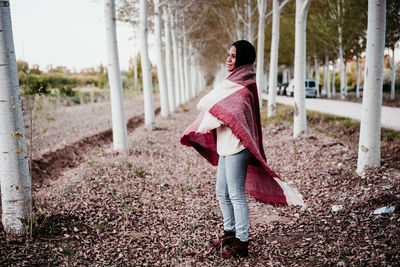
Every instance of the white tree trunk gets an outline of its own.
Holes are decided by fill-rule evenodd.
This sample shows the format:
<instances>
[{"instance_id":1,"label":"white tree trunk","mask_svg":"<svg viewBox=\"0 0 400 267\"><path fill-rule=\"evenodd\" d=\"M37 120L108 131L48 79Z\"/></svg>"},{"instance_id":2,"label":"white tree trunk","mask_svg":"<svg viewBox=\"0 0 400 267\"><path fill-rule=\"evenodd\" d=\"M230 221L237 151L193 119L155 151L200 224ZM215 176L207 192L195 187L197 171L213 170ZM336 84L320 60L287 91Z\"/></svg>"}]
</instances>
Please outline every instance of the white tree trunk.
<instances>
[{"instance_id":1,"label":"white tree trunk","mask_svg":"<svg viewBox=\"0 0 400 267\"><path fill-rule=\"evenodd\" d=\"M330 75L331 77L330 66L329 61L328 59L327 70L327 96L329 98L331 98L331 92Z\"/></svg>"},{"instance_id":2,"label":"white tree trunk","mask_svg":"<svg viewBox=\"0 0 400 267\"><path fill-rule=\"evenodd\" d=\"M156 54L157 74L158 80L160 93L161 115L162 117L166 118L170 116L169 104L168 97L168 91L166 77L166 73L164 63L163 51L162 46L162 31L161 16L161 12L159 0L154 0L154 22L155 32Z\"/></svg>"},{"instance_id":3,"label":"white tree trunk","mask_svg":"<svg viewBox=\"0 0 400 267\"><path fill-rule=\"evenodd\" d=\"M392 71L391 80L391 100L394 100L395 98L395 90L396 72L396 68L397 64L395 62L394 53L394 49L392 49L391 66Z\"/></svg>"},{"instance_id":4,"label":"white tree trunk","mask_svg":"<svg viewBox=\"0 0 400 267\"><path fill-rule=\"evenodd\" d=\"M181 39L179 43L179 63L180 81L181 94L182 98L182 103L186 103L187 102L187 98L185 84L185 80L186 76L184 64L184 51L183 38Z\"/></svg>"},{"instance_id":5,"label":"white tree trunk","mask_svg":"<svg viewBox=\"0 0 400 267\"><path fill-rule=\"evenodd\" d=\"M279 0L273 0L272 17L273 15L272 22L272 36L271 45L270 62L269 81L268 104L268 110L267 114L268 118L273 117L276 113L276 95L277 79L278 59L279 37L279 23L280 15L279 4ZM266 7L266 1L264 1L265 5Z\"/></svg>"},{"instance_id":6,"label":"white tree trunk","mask_svg":"<svg viewBox=\"0 0 400 267\"><path fill-rule=\"evenodd\" d=\"M252 21L253 8L252 7L252 0L248 0L247 3L247 14L248 20L246 24L247 26L247 37L249 42L252 43L254 42L254 37ZM263 1L265 0L261 0Z\"/></svg>"},{"instance_id":7,"label":"white tree trunk","mask_svg":"<svg viewBox=\"0 0 400 267\"><path fill-rule=\"evenodd\" d=\"M2 1L0 8L0 122L0 168L1 190L2 212L2 223L7 236L11 238L14 236L22 236L26 234L27 224L31 219L32 214L31 195L31 182L28 163L22 108L18 79L18 74L15 54L10 12L9 1Z\"/></svg>"},{"instance_id":8,"label":"white tree trunk","mask_svg":"<svg viewBox=\"0 0 400 267\"><path fill-rule=\"evenodd\" d=\"M194 50L191 45L190 48L190 55L189 59L190 65L190 87L192 98L196 97L197 93L196 94L197 90L196 76L197 77L196 73L196 69L197 69L194 64Z\"/></svg>"},{"instance_id":9,"label":"white tree trunk","mask_svg":"<svg viewBox=\"0 0 400 267\"><path fill-rule=\"evenodd\" d=\"M138 55L137 55L133 58L134 78L134 84L135 88L137 87L138 83L138 68L137 63Z\"/></svg>"},{"instance_id":10,"label":"white tree trunk","mask_svg":"<svg viewBox=\"0 0 400 267\"><path fill-rule=\"evenodd\" d=\"M360 96L359 88L360 86L360 59L358 54L357 56L357 64L356 69L357 67L356 74L356 97L359 98Z\"/></svg>"},{"instance_id":11,"label":"white tree trunk","mask_svg":"<svg viewBox=\"0 0 400 267\"><path fill-rule=\"evenodd\" d=\"M315 55L314 57L315 73L315 77L317 88L317 97L320 97L320 90L319 85L320 81L319 64L318 59Z\"/></svg>"},{"instance_id":12,"label":"white tree trunk","mask_svg":"<svg viewBox=\"0 0 400 267\"><path fill-rule=\"evenodd\" d=\"M336 92L335 83L336 79L335 68L335 64L333 61L332 68L332 87L331 85L332 91L332 96L335 96Z\"/></svg>"},{"instance_id":13,"label":"white tree trunk","mask_svg":"<svg viewBox=\"0 0 400 267\"><path fill-rule=\"evenodd\" d=\"M298 136L307 132L306 116L305 101L305 72L306 56L305 52L306 42L306 18L309 5L311 2L311 0L296 0L295 39L295 54L294 63L295 67L294 74L295 85L294 100L294 137L298 137Z\"/></svg>"},{"instance_id":14,"label":"white tree trunk","mask_svg":"<svg viewBox=\"0 0 400 267\"><path fill-rule=\"evenodd\" d=\"M344 61L344 93L346 98L347 96L347 89L348 91L347 86L347 61Z\"/></svg>"},{"instance_id":15,"label":"white tree trunk","mask_svg":"<svg viewBox=\"0 0 400 267\"><path fill-rule=\"evenodd\" d=\"M282 74L282 83L287 83L287 74L286 69L287 68L283 69Z\"/></svg>"},{"instance_id":16,"label":"white tree trunk","mask_svg":"<svg viewBox=\"0 0 400 267\"><path fill-rule=\"evenodd\" d=\"M170 23L174 22L171 26L171 34L173 49L174 72L174 79L175 99L175 108L182 104L182 98L180 84L180 79L179 58L178 42L177 35L177 24L172 15L170 17Z\"/></svg>"},{"instance_id":17,"label":"white tree trunk","mask_svg":"<svg viewBox=\"0 0 400 267\"><path fill-rule=\"evenodd\" d=\"M187 102L192 98L190 84L191 83L190 78L191 77L190 70L190 62L189 57L190 57L187 43L187 39L186 34L184 34L183 39L183 49L184 53L183 56L184 63L185 83L185 88L186 102Z\"/></svg>"},{"instance_id":18,"label":"white tree trunk","mask_svg":"<svg viewBox=\"0 0 400 267\"><path fill-rule=\"evenodd\" d=\"M266 4L267 6L266 0L258 0L258 10L259 14L258 29L257 52L257 61L256 76L256 80L258 91L260 107L262 106L262 92L265 87L263 76L264 76L264 34L265 22L265 18Z\"/></svg>"},{"instance_id":19,"label":"white tree trunk","mask_svg":"<svg viewBox=\"0 0 400 267\"><path fill-rule=\"evenodd\" d=\"M383 79L384 59L386 12L386 0L368 0L368 25L367 32L366 69L364 82L364 86L360 132L359 146L357 168L357 173L362 173L367 166L372 167L380 167L380 148L381 126L381 116L382 94Z\"/></svg>"},{"instance_id":20,"label":"white tree trunk","mask_svg":"<svg viewBox=\"0 0 400 267\"><path fill-rule=\"evenodd\" d=\"M143 84L144 104L145 120L145 127L151 130L155 128L155 120L154 101L152 80L151 71L151 67L148 54L147 29L147 12L148 14L147 5L147 0L140 0L140 21L139 25L140 39L140 46L141 60Z\"/></svg>"},{"instance_id":21,"label":"white tree trunk","mask_svg":"<svg viewBox=\"0 0 400 267\"><path fill-rule=\"evenodd\" d=\"M171 114L175 109L175 103L174 82L173 71L172 49L171 39L170 18L170 11L169 7L165 6L163 7L164 17L164 25L165 43L166 65L167 82L168 94L169 107Z\"/></svg>"},{"instance_id":22,"label":"white tree trunk","mask_svg":"<svg viewBox=\"0 0 400 267\"><path fill-rule=\"evenodd\" d=\"M327 57L326 55L324 64L323 69L323 91L324 89L326 96L328 92L327 91L327 80L328 66Z\"/></svg>"},{"instance_id":23,"label":"white tree trunk","mask_svg":"<svg viewBox=\"0 0 400 267\"><path fill-rule=\"evenodd\" d=\"M307 78L308 78L312 79L313 69L310 61L309 64L307 66L308 73L307 74Z\"/></svg>"},{"instance_id":24,"label":"white tree trunk","mask_svg":"<svg viewBox=\"0 0 400 267\"><path fill-rule=\"evenodd\" d=\"M116 31L116 25L115 0L105 0L105 26L106 36L107 58L108 63L107 65L110 90L112 120L113 136L113 149L120 152L124 152L128 151L127 123L126 121L124 103L124 96L121 76L119 64L118 47Z\"/></svg>"}]
</instances>

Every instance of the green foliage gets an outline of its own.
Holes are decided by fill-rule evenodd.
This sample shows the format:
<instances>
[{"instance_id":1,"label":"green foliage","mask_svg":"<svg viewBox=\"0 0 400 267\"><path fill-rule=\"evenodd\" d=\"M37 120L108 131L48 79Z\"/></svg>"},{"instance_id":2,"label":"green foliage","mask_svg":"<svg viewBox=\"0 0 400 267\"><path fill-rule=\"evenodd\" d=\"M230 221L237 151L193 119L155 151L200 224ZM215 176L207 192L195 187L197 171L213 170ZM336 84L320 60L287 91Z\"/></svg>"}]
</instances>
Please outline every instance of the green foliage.
<instances>
[{"instance_id":1,"label":"green foliage","mask_svg":"<svg viewBox=\"0 0 400 267\"><path fill-rule=\"evenodd\" d=\"M293 107L286 105L277 105L277 110L276 115L270 118L267 117L267 101L264 101L263 107L261 110L261 122L262 126L265 126L271 124L276 124L280 122L281 121L286 121L293 122Z\"/></svg>"},{"instance_id":2,"label":"green foliage","mask_svg":"<svg viewBox=\"0 0 400 267\"><path fill-rule=\"evenodd\" d=\"M386 36L385 43L386 47L388 47L394 49L396 44L400 41L400 1L398 0L387 0L386 15Z\"/></svg>"},{"instance_id":3,"label":"green foliage","mask_svg":"<svg viewBox=\"0 0 400 267\"><path fill-rule=\"evenodd\" d=\"M72 73L64 66L50 67L48 74L40 70L38 65L33 65L31 69L26 61L17 61L19 81L22 95L43 95L60 96L70 100L70 102L78 104L81 103L89 102L88 99L93 100L93 99L104 98L104 93L100 96L98 92L80 92L74 89L78 87L91 86L102 88L106 88L108 84L107 72L104 66L100 65L97 70L93 68L84 69L79 73Z\"/></svg>"},{"instance_id":4,"label":"green foliage","mask_svg":"<svg viewBox=\"0 0 400 267\"><path fill-rule=\"evenodd\" d=\"M108 85L108 76L106 68L101 64L99 67L99 70L97 76L97 83L95 85L100 88L106 88Z\"/></svg>"},{"instance_id":5,"label":"green foliage","mask_svg":"<svg viewBox=\"0 0 400 267\"><path fill-rule=\"evenodd\" d=\"M292 66L294 62L295 33L295 1L293 1L287 5L283 11L280 16L280 29L279 54L278 56L279 64L283 64L287 66ZM273 27L272 26L267 28ZM271 45L266 45L269 46Z\"/></svg>"}]
</instances>

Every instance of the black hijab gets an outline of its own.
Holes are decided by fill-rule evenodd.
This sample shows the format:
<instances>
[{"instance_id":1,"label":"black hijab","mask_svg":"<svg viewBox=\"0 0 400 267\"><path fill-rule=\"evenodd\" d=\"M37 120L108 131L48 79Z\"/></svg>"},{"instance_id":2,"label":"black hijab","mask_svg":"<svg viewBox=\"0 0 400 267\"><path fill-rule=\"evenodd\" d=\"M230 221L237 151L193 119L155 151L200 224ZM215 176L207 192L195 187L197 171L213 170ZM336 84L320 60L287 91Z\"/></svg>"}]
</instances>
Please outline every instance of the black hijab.
<instances>
[{"instance_id":1,"label":"black hijab","mask_svg":"<svg viewBox=\"0 0 400 267\"><path fill-rule=\"evenodd\" d=\"M237 68L243 65L249 64L253 64L255 60L256 56L256 52L254 46L249 42L245 40L240 40L235 42L231 45L236 47L236 59L235 68Z\"/></svg>"}]
</instances>

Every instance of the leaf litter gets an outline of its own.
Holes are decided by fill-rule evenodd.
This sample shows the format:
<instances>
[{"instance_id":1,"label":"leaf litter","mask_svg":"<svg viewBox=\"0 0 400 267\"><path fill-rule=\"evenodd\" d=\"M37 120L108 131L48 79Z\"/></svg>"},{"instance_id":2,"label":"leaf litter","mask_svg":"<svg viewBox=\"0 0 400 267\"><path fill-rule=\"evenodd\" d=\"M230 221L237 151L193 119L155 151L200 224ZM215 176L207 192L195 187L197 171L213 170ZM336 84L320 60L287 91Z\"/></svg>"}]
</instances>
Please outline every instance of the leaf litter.
<instances>
[{"instance_id":1,"label":"leaf litter","mask_svg":"<svg viewBox=\"0 0 400 267\"><path fill-rule=\"evenodd\" d=\"M103 143L101 153L95 145L82 156L85 162L64 170L55 181L35 187L33 194L33 204L35 215L31 237L20 243L7 243L0 225L0 265L89 265L198 266L313 266L332 265L345 266L378 265L384 266L395 265L400 261L399 239L400 229L399 209L380 215L372 214L375 209L385 206L400 206L400 180L399 162L392 162L390 157L384 158L382 167L367 170L361 177L356 174L357 149L343 134L338 140L311 128L307 135L296 139L292 137L292 126L289 122L283 121L265 126L263 130L264 146L269 164L284 180L298 189L303 195L308 206L305 210L298 207L273 207L262 204L248 196L250 215L250 254L248 258L223 260L220 255L208 246L208 242L222 231L222 219L215 193L216 170L192 149L179 145L179 138L184 129L198 115L193 102L167 119L157 118L157 130L149 131L142 125L129 132L130 153L122 154L112 152L112 143ZM342 209L335 211L331 210L334 205L340 205ZM399 143L389 145L398 149Z\"/></svg>"}]
</instances>

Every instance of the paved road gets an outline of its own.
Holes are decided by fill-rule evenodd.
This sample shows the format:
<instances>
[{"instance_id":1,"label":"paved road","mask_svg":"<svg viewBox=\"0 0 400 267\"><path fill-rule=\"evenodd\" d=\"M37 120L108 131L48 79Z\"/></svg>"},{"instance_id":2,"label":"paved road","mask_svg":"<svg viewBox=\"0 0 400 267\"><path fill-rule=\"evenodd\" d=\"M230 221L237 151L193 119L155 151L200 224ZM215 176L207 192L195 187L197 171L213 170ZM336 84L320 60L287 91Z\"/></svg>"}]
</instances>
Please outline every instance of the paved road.
<instances>
[{"instance_id":1,"label":"paved road","mask_svg":"<svg viewBox=\"0 0 400 267\"><path fill-rule=\"evenodd\" d=\"M309 110L345 117L360 121L361 119L362 104L353 102L333 100L320 99L316 99L306 98L306 109ZM382 109L381 119L382 127L387 128L393 129L400 132L400 108L395 108L383 106ZM293 97L277 96L277 103L279 103L293 106ZM267 95L263 95L263 99L267 99Z\"/></svg>"}]
</instances>

